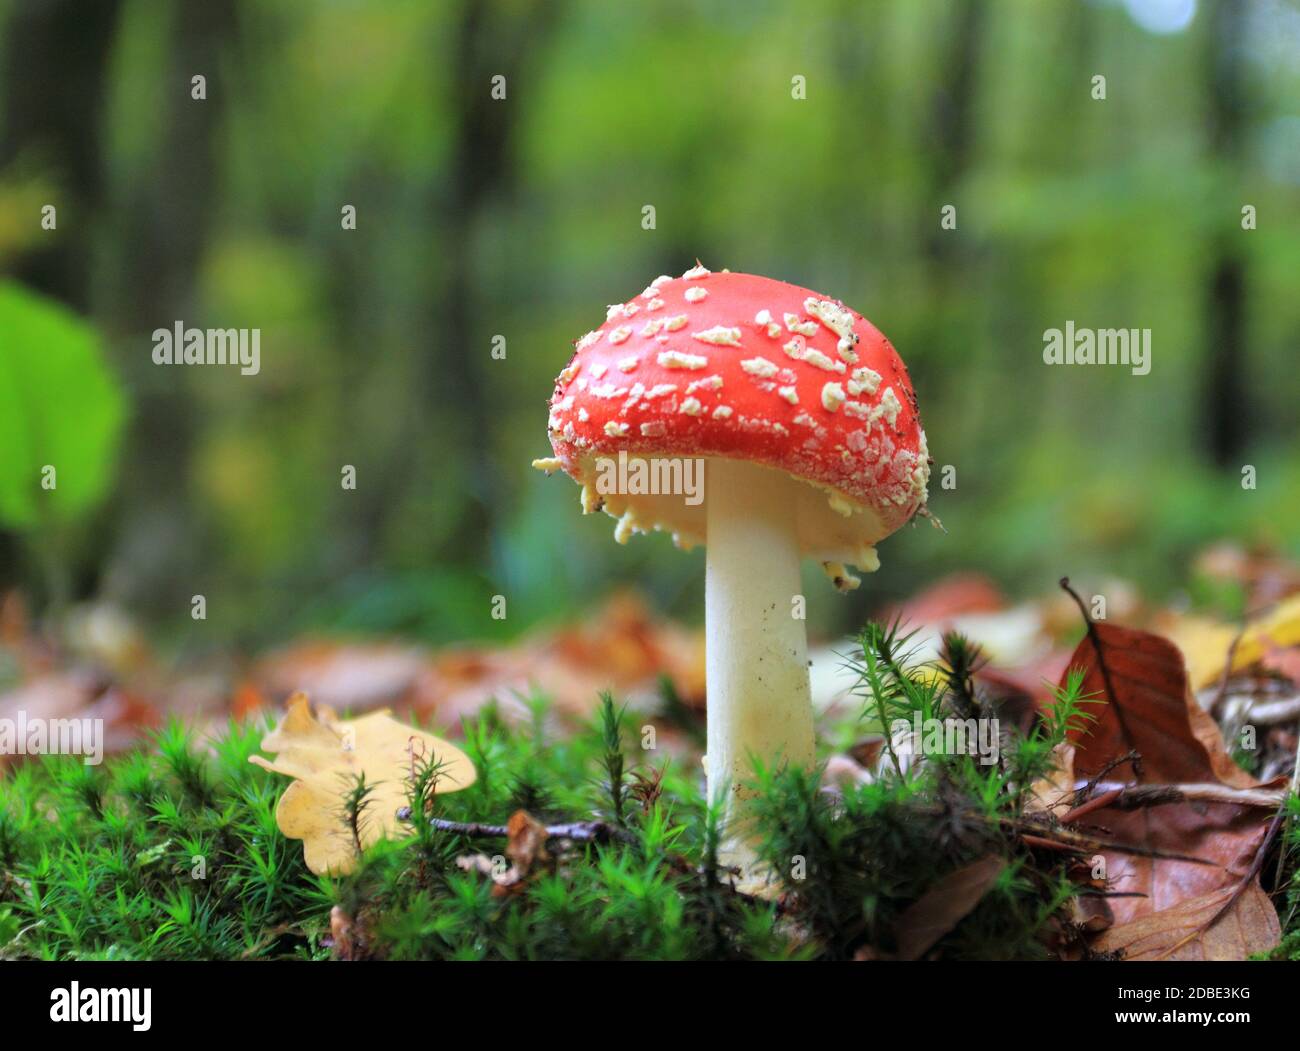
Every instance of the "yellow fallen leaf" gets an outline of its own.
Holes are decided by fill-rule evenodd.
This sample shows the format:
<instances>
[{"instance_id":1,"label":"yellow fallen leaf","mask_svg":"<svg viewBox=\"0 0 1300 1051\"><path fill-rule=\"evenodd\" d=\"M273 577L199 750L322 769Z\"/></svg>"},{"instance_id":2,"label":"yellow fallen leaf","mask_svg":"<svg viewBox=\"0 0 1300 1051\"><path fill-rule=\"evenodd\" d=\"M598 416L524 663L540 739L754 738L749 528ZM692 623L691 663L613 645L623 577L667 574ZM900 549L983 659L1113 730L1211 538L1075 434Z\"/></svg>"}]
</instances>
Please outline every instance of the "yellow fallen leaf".
<instances>
[{"instance_id":1,"label":"yellow fallen leaf","mask_svg":"<svg viewBox=\"0 0 1300 1051\"><path fill-rule=\"evenodd\" d=\"M1300 644L1300 594L1296 594L1278 604L1267 615L1252 622L1247 628L1234 656L1233 670L1237 672L1253 665L1262 659L1272 647L1282 648Z\"/></svg>"},{"instance_id":2,"label":"yellow fallen leaf","mask_svg":"<svg viewBox=\"0 0 1300 1051\"><path fill-rule=\"evenodd\" d=\"M286 837L303 840L305 862L314 873L347 873L355 866L358 840L362 850L382 837L409 835L411 826L396 819L398 809L408 804L408 781L413 770L428 760L441 765L434 789L440 794L467 788L477 777L470 758L449 742L393 719L387 710L378 710L352 720L340 720L333 711L323 705L313 717L306 694L299 692L290 698L285 719L261 741L263 750L276 754L275 761L252 755L249 762L296 779L286 790L277 807L277 825ZM361 774L372 788L356 836L348 823L344 801Z\"/></svg>"},{"instance_id":3,"label":"yellow fallen leaf","mask_svg":"<svg viewBox=\"0 0 1300 1051\"><path fill-rule=\"evenodd\" d=\"M1204 618L1186 617L1168 631L1168 635L1181 649L1186 659L1191 687L1198 690L1216 683L1222 676L1232 644L1240 629ZM1267 614L1250 622L1240 631L1241 637L1232 660L1232 672L1237 673L1248 669L1263 659L1272 647L1282 648L1300 644L1300 594L1296 594L1278 604Z\"/></svg>"},{"instance_id":4,"label":"yellow fallen leaf","mask_svg":"<svg viewBox=\"0 0 1300 1051\"><path fill-rule=\"evenodd\" d=\"M1186 662L1189 682L1193 690L1199 690L1215 683L1221 678L1232 643L1240 631L1237 627L1208 618L1188 616L1181 618L1166 631L1167 636L1178 646Z\"/></svg>"}]
</instances>

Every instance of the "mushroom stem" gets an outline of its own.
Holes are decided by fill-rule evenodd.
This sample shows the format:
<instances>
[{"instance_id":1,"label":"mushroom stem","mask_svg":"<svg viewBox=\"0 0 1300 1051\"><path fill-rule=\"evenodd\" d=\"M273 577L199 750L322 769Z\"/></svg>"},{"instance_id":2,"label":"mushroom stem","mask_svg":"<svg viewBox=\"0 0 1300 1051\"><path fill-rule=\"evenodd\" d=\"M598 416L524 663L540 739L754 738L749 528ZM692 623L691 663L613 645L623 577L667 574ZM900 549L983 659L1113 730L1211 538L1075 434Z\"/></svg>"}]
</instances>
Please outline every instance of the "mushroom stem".
<instances>
[{"instance_id":1,"label":"mushroom stem","mask_svg":"<svg viewBox=\"0 0 1300 1051\"><path fill-rule=\"evenodd\" d=\"M754 758L770 766L776 759L810 768L815 758L805 623L793 600L801 592L796 507L787 480L780 472L743 462L714 458L707 463L707 561L706 566L707 754L704 760L710 799L728 785L723 817L728 823L720 857L723 864L740 867L745 885L762 882L752 838L736 825L737 805L749 793L742 784L752 779Z\"/></svg>"}]
</instances>

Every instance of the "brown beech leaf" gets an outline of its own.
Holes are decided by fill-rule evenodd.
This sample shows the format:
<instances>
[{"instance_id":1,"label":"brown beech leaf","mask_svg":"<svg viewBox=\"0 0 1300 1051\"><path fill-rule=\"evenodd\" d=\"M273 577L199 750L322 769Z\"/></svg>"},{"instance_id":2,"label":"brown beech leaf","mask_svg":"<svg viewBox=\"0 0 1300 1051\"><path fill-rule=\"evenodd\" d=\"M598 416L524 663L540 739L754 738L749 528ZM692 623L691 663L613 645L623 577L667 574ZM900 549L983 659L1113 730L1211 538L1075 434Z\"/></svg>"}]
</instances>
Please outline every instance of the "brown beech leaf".
<instances>
[{"instance_id":1,"label":"brown beech leaf","mask_svg":"<svg viewBox=\"0 0 1300 1051\"><path fill-rule=\"evenodd\" d=\"M1229 900L1236 888L1234 884L1202 896L1186 899L1164 911L1148 914L1103 932L1092 941L1091 948L1097 952L1123 951L1125 960L1238 960L1276 945L1280 938L1280 926L1276 910L1257 882L1253 882L1237 899L1230 912L1211 927L1205 927Z\"/></svg>"},{"instance_id":2,"label":"brown beech leaf","mask_svg":"<svg viewBox=\"0 0 1300 1051\"><path fill-rule=\"evenodd\" d=\"M1127 930L1135 945L1156 944L1158 931L1168 931L1167 949L1189 935L1192 941L1178 950L1178 958L1237 958L1273 947L1280 936L1275 913L1270 924L1259 919L1260 910L1274 911L1255 880L1211 929L1198 933L1196 923L1207 924L1234 894L1251 867L1273 813L1269 807L1225 803L1180 801L1128 810L1101 808L1082 818L1082 827L1099 827L1118 842L1199 857L1211 865L1104 852L1105 872L1111 890L1145 896L1109 899L1115 923L1110 935ZM1170 641L1143 631L1094 623L1072 657L1071 666L1085 668L1084 690L1109 703L1089 706L1097 721L1072 736L1075 777L1147 784L1220 784L1235 788L1257 788L1259 783L1232 762L1216 724L1192 697L1181 652ZM1107 773L1108 764L1134 749L1141 755L1138 771L1126 762Z\"/></svg>"},{"instance_id":3,"label":"brown beech leaf","mask_svg":"<svg viewBox=\"0 0 1300 1051\"><path fill-rule=\"evenodd\" d=\"M1140 783L1187 783L1215 780L1234 787L1254 787L1258 783L1230 759L1216 723L1190 696L1182 653L1163 637L1140 630L1095 623L1092 629L1101 643L1104 671L1090 634L1079 643L1069 665L1087 670L1083 689L1109 704L1088 706L1097 720L1073 736L1076 775L1085 779L1103 771L1107 764L1132 749L1141 753L1141 771L1135 779ZM1115 770L1115 779L1127 778L1133 773L1127 764Z\"/></svg>"},{"instance_id":4,"label":"brown beech leaf","mask_svg":"<svg viewBox=\"0 0 1300 1051\"><path fill-rule=\"evenodd\" d=\"M917 960L972 911L1005 869L1005 861L995 855L989 855L954 871L936 881L924 894L901 914L897 922L898 959Z\"/></svg>"}]
</instances>

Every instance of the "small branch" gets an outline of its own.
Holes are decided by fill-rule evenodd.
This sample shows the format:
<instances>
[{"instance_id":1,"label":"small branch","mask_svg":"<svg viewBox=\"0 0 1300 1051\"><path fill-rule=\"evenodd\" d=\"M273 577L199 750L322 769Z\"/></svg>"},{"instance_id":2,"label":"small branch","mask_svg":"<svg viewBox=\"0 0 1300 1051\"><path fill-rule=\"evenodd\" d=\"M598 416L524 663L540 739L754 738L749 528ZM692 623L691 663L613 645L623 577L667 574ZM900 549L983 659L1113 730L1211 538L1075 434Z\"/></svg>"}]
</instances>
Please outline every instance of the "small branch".
<instances>
[{"instance_id":1,"label":"small branch","mask_svg":"<svg viewBox=\"0 0 1300 1051\"><path fill-rule=\"evenodd\" d=\"M546 841L567 840L571 842L605 844L616 842L632 845L639 843L638 837L630 831L603 821L565 823L545 826ZM464 835L468 838L509 838L507 826L473 822L457 822L434 817L430 822L431 827L452 834ZM703 871L679 853L667 852L662 857L676 872L690 876L699 876ZM401 807L397 812L398 819L404 821L410 820L410 807ZM765 900L736 889L733 882L732 889L737 895L759 901ZM723 868L734 877L739 870Z\"/></svg>"},{"instance_id":2,"label":"small branch","mask_svg":"<svg viewBox=\"0 0 1300 1051\"><path fill-rule=\"evenodd\" d=\"M1106 850L1138 856L1207 865L1216 865L1213 861L1191 855L1179 854L1098 837L1035 821L1003 816L989 819L1005 831L1027 842L1037 842L1049 849L1071 851L1081 853ZM928 814L952 816L950 811L935 805L917 804L917 810ZM971 808L966 811L972 818L983 818Z\"/></svg>"},{"instance_id":3,"label":"small branch","mask_svg":"<svg viewBox=\"0 0 1300 1051\"><path fill-rule=\"evenodd\" d=\"M1135 773L1139 770L1140 753L1135 749L1127 752L1106 762L1083 786L1075 791L1074 797L1076 807L1093 792L1106 776L1118 767L1128 762L1132 762Z\"/></svg>"},{"instance_id":4,"label":"small branch","mask_svg":"<svg viewBox=\"0 0 1300 1051\"><path fill-rule=\"evenodd\" d=\"M1059 819L1062 824L1074 823L1087 814L1105 808L1129 810L1189 801L1223 803L1268 808L1276 807L1285 799L1286 791L1279 789L1234 789L1224 785L1209 783L1186 784L1110 785L1093 784L1093 788L1102 787L1101 793L1078 805Z\"/></svg>"},{"instance_id":5,"label":"small branch","mask_svg":"<svg viewBox=\"0 0 1300 1051\"><path fill-rule=\"evenodd\" d=\"M616 841L629 844L638 842L637 837L627 830L603 821L593 821L549 825L544 828L547 840L568 840L574 842L608 843ZM471 838L509 838L506 825L494 825L475 822L457 822L439 818L432 818L429 823L434 829ZM397 812L398 820L410 821L410 807L402 807Z\"/></svg>"},{"instance_id":6,"label":"small branch","mask_svg":"<svg viewBox=\"0 0 1300 1051\"><path fill-rule=\"evenodd\" d=\"M1105 850L1151 858L1208 865L1216 863L1195 856L1163 851L1158 849L1127 844L1112 840L1085 835L1074 831L1003 818L999 822L1027 843L1065 852L1085 853Z\"/></svg>"},{"instance_id":7,"label":"small branch","mask_svg":"<svg viewBox=\"0 0 1300 1051\"><path fill-rule=\"evenodd\" d=\"M1214 699L1209 707L1210 712L1218 712L1226 696L1229 681L1231 677L1236 652L1245 632L1244 626L1233 638L1228 651L1225 666Z\"/></svg>"},{"instance_id":8,"label":"small branch","mask_svg":"<svg viewBox=\"0 0 1300 1051\"><path fill-rule=\"evenodd\" d=\"M1300 714L1300 695L1281 700L1261 702L1251 701L1247 702L1246 715L1250 722L1258 725L1269 726L1293 722Z\"/></svg>"},{"instance_id":9,"label":"small branch","mask_svg":"<svg viewBox=\"0 0 1300 1051\"><path fill-rule=\"evenodd\" d=\"M1027 833L1022 833L1019 838L1027 846L1035 847L1069 853L1077 853L1077 848L1054 840Z\"/></svg>"},{"instance_id":10,"label":"small branch","mask_svg":"<svg viewBox=\"0 0 1300 1051\"><path fill-rule=\"evenodd\" d=\"M1275 894L1283 889L1283 883L1285 872L1285 865L1289 851L1285 840L1280 848L1275 879ZM1289 795L1300 795L1300 742L1298 742L1292 776L1289 788ZM1295 908L1293 904L1287 918L1287 927L1289 927ZM1285 804L1280 812L1285 812Z\"/></svg>"},{"instance_id":11,"label":"small branch","mask_svg":"<svg viewBox=\"0 0 1300 1051\"><path fill-rule=\"evenodd\" d=\"M1124 789L1115 788L1102 793L1074 807L1059 819L1062 825L1076 822L1081 818L1089 813L1106 807L1118 800Z\"/></svg>"}]
</instances>

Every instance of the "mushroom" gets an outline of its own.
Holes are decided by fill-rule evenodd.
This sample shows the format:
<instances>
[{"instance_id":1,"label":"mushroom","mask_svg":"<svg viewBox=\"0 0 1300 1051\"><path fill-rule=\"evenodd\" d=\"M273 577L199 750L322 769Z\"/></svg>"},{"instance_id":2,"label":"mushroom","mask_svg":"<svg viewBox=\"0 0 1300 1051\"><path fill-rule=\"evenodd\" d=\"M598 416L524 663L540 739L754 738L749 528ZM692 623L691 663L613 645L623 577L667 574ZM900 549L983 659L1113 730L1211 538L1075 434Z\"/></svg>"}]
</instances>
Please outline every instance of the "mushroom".
<instances>
[{"instance_id":1,"label":"mushroom","mask_svg":"<svg viewBox=\"0 0 1300 1051\"><path fill-rule=\"evenodd\" d=\"M816 558L842 592L859 585L847 563L869 572L879 567L874 545L926 507L929 457L910 379L894 347L870 322L838 301L800 287L755 275L709 271L698 265L678 278L659 277L635 299L609 307L605 324L577 341L575 355L559 375L550 405L549 434L554 456L533 462L540 470L564 470L582 486L583 513L602 510L617 519L616 540L652 530L668 531L679 548L706 543L707 787L713 799L725 790L723 863L740 868L742 886L762 890L763 875L737 809L757 760L811 766L816 761L799 559ZM681 483L693 464L704 464L703 500L684 499Z\"/></svg>"}]
</instances>

